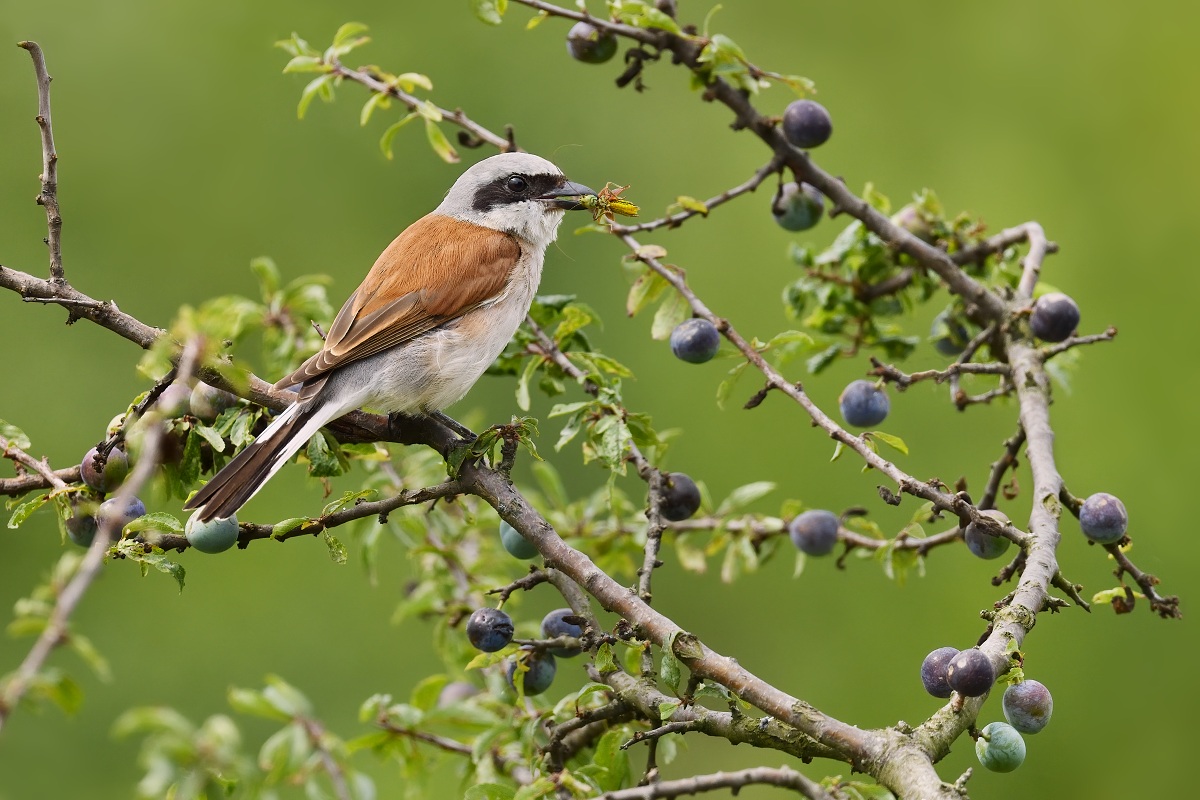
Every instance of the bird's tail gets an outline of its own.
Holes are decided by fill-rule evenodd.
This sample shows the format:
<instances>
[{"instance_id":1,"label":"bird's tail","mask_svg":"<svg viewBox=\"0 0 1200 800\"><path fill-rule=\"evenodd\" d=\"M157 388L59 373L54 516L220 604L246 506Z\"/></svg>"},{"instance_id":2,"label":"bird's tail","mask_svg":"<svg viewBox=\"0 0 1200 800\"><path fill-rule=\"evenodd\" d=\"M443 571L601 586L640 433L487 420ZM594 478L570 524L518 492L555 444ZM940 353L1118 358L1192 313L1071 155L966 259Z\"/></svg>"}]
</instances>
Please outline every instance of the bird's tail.
<instances>
[{"instance_id":1,"label":"bird's tail","mask_svg":"<svg viewBox=\"0 0 1200 800\"><path fill-rule=\"evenodd\" d=\"M244 505L323 425L335 416L338 410L329 403L296 403L280 414L256 440L237 455L185 504L185 509L195 509L194 518L202 522L217 518L228 518Z\"/></svg>"}]
</instances>

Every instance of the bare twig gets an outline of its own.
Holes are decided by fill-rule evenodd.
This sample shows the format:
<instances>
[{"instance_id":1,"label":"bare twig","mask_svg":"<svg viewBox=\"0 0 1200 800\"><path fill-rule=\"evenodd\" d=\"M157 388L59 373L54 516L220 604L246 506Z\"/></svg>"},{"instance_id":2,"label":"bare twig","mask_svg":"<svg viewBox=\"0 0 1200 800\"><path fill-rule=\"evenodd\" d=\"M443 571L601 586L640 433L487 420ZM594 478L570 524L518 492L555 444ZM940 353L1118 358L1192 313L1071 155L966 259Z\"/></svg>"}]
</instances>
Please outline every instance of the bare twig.
<instances>
[{"instance_id":1,"label":"bare twig","mask_svg":"<svg viewBox=\"0 0 1200 800\"><path fill-rule=\"evenodd\" d=\"M31 469L47 484L57 490L67 489L67 483L59 473L52 470L45 458L38 460L31 456L4 437L0 435L0 456L7 458L27 468Z\"/></svg>"},{"instance_id":2,"label":"bare twig","mask_svg":"<svg viewBox=\"0 0 1200 800\"><path fill-rule=\"evenodd\" d=\"M58 486L55 482L40 474L32 474L0 479L0 496L19 496L35 490ZM66 484L77 483L80 479L80 466L72 467L53 471L52 475L58 480Z\"/></svg>"},{"instance_id":3,"label":"bare twig","mask_svg":"<svg viewBox=\"0 0 1200 800\"><path fill-rule=\"evenodd\" d=\"M754 191L770 176L779 172L782 161L777 157L773 157L770 161L754 173L750 179L702 202L706 211L689 209L647 222L631 225L611 224L610 229L613 233L628 234L653 230L664 227L675 228L691 217L702 214L706 215L713 209L741 195Z\"/></svg>"},{"instance_id":4,"label":"bare twig","mask_svg":"<svg viewBox=\"0 0 1200 800\"><path fill-rule=\"evenodd\" d=\"M1043 360L1048 360L1074 347L1113 340L1118 332L1116 327L1110 325L1103 333L1080 336L1075 336L1057 344L1043 348L1041 354Z\"/></svg>"},{"instance_id":5,"label":"bare twig","mask_svg":"<svg viewBox=\"0 0 1200 800\"><path fill-rule=\"evenodd\" d=\"M40 178L41 186L37 201L46 211L48 234L46 242L49 252L49 267L51 280L57 284L65 281L61 252L61 235L62 221L57 198L57 163L58 157L54 142L51 116L50 93L51 77L48 73L43 52L37 42L23 41L17 45L29 52L33 62L38 92L38 113L36 117L41 137L43 164Z\"/></svg>"},{"instance_id":6,"label":"bare twig","mask_svg":"<svg viewBox=\"0 0 1200 800\"><path fill-rule=\"evenodd\" d=\"M1017 287L1016 293L1018 301L1027 301L1032 299L1034 289L1038 281L1043 261L1048 251L1048 243L1042 226L1035 222L1029 222L1023 226L1029 246L1029 250L1022 262L1023 272Z\"/></svg>"},{"instance_id":7,"label":"bare twig","mask_svg":"<svg viewBox=\"0 0 1200 800\"><path fill-rule=\"evenodd\" d=\"M318 721L312 718L302 717L297 719L317 754L324 770L329 777L337 800L351 800L352 794L346 780L345 771L333 755L325 741L326 728Z\"/></svg>"},{"instance_id":8,"label":"bare twig","mask_svg":"<svg viewBox=\"0 0 1200 800\"><path fill-rule=\"evenodd\" d=\"M599 796L599 800L657 800L724 790L736 793L743 787L758 784L768 785L792 790L812 800L834 800L833 796L820 785L798 772L787 767L774 768L756 767L733 772L722 772L669 781L662 781L633 788L610 792Z\"/></svg>"}]
</instances>

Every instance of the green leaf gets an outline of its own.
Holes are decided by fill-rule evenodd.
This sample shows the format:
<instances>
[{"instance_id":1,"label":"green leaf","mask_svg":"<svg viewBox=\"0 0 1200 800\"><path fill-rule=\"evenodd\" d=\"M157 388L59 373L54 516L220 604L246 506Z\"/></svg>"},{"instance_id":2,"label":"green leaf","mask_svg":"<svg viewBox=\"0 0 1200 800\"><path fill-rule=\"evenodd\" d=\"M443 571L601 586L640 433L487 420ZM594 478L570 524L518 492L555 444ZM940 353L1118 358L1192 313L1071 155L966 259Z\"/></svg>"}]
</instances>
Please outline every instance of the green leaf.
<instances>
[{"instance_id":1,"label":"green leaf","mask_svg":"<svg viewBox=\"0 0 1200 800\"><path fill-rule=\"evenodd\" d=\"M722 501L715 513L719 516L723 516L733 511L738 510L748 505L770 493L776 488L776 484L768 481L761 481L744 485L734 489L726 499Z\"/></svg>"},{"instance_id":2,"label":"green leaf","mask_svg":"<svg viewBox=\"0 0 1200 800\"><path fill-rule=\"evenodd\" d=\"M117 556L139 563L142 569L142 576L147 575L150 567L173 577L177 582L181 593L185 582L185 570L182 565L168 559L160 547L150 547L134 539L124 538L114 543L110 548L108 554L110 558Z\"/></svg>"},{"instance_id":3,"label":"green leaf","mask_svg":"<svg viewBox=\"0 0 1200 800\"><path fill-rule=\"evenodd\" d=\"M909 455L909 450L906 444L900 437L892 435L879 431L871 431L870 436L881 441L905 455Z\"/></svg>"},{"instance_id":4,"label":"green leaf","mask_svg":"<svg viewBox=\"0 0 1200 800\"><path fill-rule=\"evenodd\" d=\"M719 384L716 395L716 400L719 408L723 410L725 408L725 404L742 374L750 363L747 361L743 361L730 369L726 378Z\"/></svg>"},{"instance_id":5,"label":"green leaf","mask_svg":"<svg viewBox=\"0 0 1200 800\"><path fill-rule=\"evenodd\" d=\"M307 697L296 688L288 683L278 676L273 674L265 676L267 685L262 692L263 697L278 711L292 718L299 716L309 716L314 712L311 703Z\"/></svg>"},{"instance_id":6,"label":"green leaf","mask_svg":"<svg viewBox=\"0 0 1200 800\"><path fill-rule=\"evenodd\" d=\"M429 143L435 153L447 163L454 164L459 162L460 158L437 123L427 118L425 124L426 132Z\"/></svg>"},{"instance_id":7,"label":"green leaf","mask_svg":"<svg viewBox=\"0 0 1200 800\"><path fill-rule=\"evenodd\" d=\"M369 29L366 24L355 22L347 22L340 26L335 35L332 43L334 47L340 47L344 46Z\"/></svg>"},{"instance_id":8,"label":"green leaf","mask_svg":"<svg viewBox=\"0 0 1200 800\"><path fill-rule=\"evenodd\" d=\"M276 539L302 526L306 523L313 521L310 517L298 517L286 519L274 525L271 536Z\"/></svg>"},{"instance_id":9,"label":"green leaf","mask_svg":"<svg viewBox=\"0 0 1200 800\"><path fill-rule=\"evenodd\" d=\"M618 667L613 656L612 646L607 642L602 644L598 647L594 661L595 668L602 675L618 671Z\"/></svg>"},{"instance_id":10,"label":"green leaf","mask_svg":"<svg viewBox=\"0 0 1200 800\"><path fill-rule=\"evenodd\" d=\"M540 365L540 358L532 357L527 360L518 380L516 391L516 402L521 411L529 411L531 406L531 401L529 389L529 381L534 373Z\"/></svg>"},{"instance_id":11,"label":"green leaf","mask_svg":"<svg viewBox=\"0 0 1200 800\"><path fill-rule=\"evenodd\" d=\"M323 429L310 438L305 453L309 463L309 474L314 477L333 477L343 474L348 468L348 462L343 463L344 459L341 455L337 442Z\"/></svg>"},{"instance_id":12,"label":"green leaf","mask_svg":"<svg viewBox=\"0 0 1200 800\"><path fill-rule=\"evenodd\" d=\"M297 108L298 118L303 119L308 108L314 99L319 95L327 102L332 99L332 83L335 76L331 74L325 74L316 78L306 85L302 92Z\"/></svg>"},{"instance_id":13,"label":"green leaf","mask_svg":"<svg viewBox=\"0 0 1200 800\"><path fill-rule=\"evenodd\" d=\"M347 563L348 557L347 548L332 534L326 529L322 534L330 556L333 561L338 564L343 564Z\"/></svg>"},{"instance_id":14,"label":"green leaf","mask_svg":"<svg viewBox=\"0 0 1200 800\"><path fill-rule=\"evenodd\" d=\"M399 121L393 124L386 129L380 140L380 148L385 157L391 161L394 157L392 151L392 144L393 140L397 134L406 124L419 116L416 112L411 112Z\"/></svg>"},{"instance_id":15,"label":"green leaf","mask_svg":"<svg viewBox=\"0 0 1200 800\"><path fill-rule=\"evenodd\" d=\"M232 709L239 713L280 721L286 721L292 718L279 709L260 692L256 690L235 687L231 687L227 693L227 701Z\"/></svg>"},{"instance_id":16,"label":"green leaf","mask_svg":"<svg viewBox=\"0 0 1200 800\"><path fill-rule=\"evenodd\" d=\"M31 446L31 442L27 435L19 428L0 418L0 435L9 441L12 445L23 450L28 450Z\"/></svg>"},{"instance_id":17,"label":"green leaf","mask_svg":"<svg viewBox=\"0 0 1200 800\"><path fill-rule=\"evenodd\" d=\"M651 333L652 338L656 340L664 340L669 337L674 328L691 316L691 307L686 298L676 290L668 294L667 298L662 302L657 310L652 324Z\"/></svg>"},{"instance_id":18,"label":"green leaf","mask_svg":"<svg viewBox=\"0 0 1200 800\"><path fill-rule=\"evenodd\" d=\"M286 73L325 72L330 71L331 67L325 63L322 58L314 56L299 55L292 58L285 66L282 72Z\"/></svg>"},{"instance_id":19,"label":"green leaf","mask_svg":"<svg viewBox=\"0 0 1200 800\"><path fill-rule=\"evenodd\" d=\"M185 531L184 525L174 516L165 512L152 512L134 520L124 527L124 531L131 533L145 531L157 531L179 535L183 535Z\"/></svg>"},{"instance_id":20,"label":"green leaf","mask_svg":"<svg viewBox=\"0 0 1200 800\"><path fill-rule=\"evenodd\" d=\"M667 722L682 705L681 700L671 700L658 703L658 711L659 717L662 722Z\"/></svg>"},{"instance_id":21,"label":"green leaf","mask_svg":"<svg viewBox=\"0 0 1200 800\"><path fill-rule=\"evenodd\" d=\"M634 316L645 307L656 300L662 293L670 285L662 275L653 270L645 269L642 273L634 282L629 291L626 304L626 311L630 317Z\"/></svg>"},{"instance_id":22,"label":"green leaf","mask_svg":"<svg viewBox=\"0 0 1200 800\"><path fill-rule=\"evenodd\" d=\"M201 423L198 423L193 426L193 430L207 442L215 452L222 453L225 449L225 442L219 433L214 429Z\"/></svg>"},{"instance_id":23,"label":"green leaf","mask_svg":"<svg viewBox=\"0 0 1200 800\"><path fill-rule=\"evenodd\" d=\"M89 638L73 631L67 638L67 643L93 671L100 680L106 682L110 681L112 677L110 665Z\"/></svg>"},{"instance_id":24,"label":"green leaf","mask_svg":"<svg viewBox=\"0 0 1200 800\"><path fill-rule=\"evenodd\" d=\"M707 205L703 202L691 196L678 196L675 201L678 206L684 210L691 211L707 216L709 212Z\"/></svg>"},{"instance_id":25,"label":"green leaf","mask_svg":"<svg viewBox=\"0 0 1200 800\"><path fill-rule=\"evenodd\" d=\"M507 8L507 0L471 0L471 8L477 19L487 24L497 26L502 24L504 14Z\"/></svg>"},{"instance_id":26,"label":"green leaf","mask_svg":"<svg viewBox=\"0 0 1200 800\"><path fill-rule=\"evenodd\" d=\"M7 527L11 529L17 529L20 525L49 500L49 494L39 495L30 500L18 505L8 520Z\"/></svg>"},{"instance_id":27,"label":"green leaf","mask_svg":"<svg viewBox=\"0 0 1200 800\"><path fill-rule=\"evenodd\" d=\"M468 788L464 795L464 800L513 800L516 791L511 787L495 783L481 783Z\"/></svg>"},{"instance_id":28,"label":"green leaf","mask_svg":"<svg viewBox=\"0 0 1200 800\"><path fill-rule=\"evenodd\" d=\"M671 652L669 648L664 648L660 663L659 676L661 683L673 693L677 694L679 690L679 686L681 679L681 665L677 657Z\"/></svg>"}]
</instances>

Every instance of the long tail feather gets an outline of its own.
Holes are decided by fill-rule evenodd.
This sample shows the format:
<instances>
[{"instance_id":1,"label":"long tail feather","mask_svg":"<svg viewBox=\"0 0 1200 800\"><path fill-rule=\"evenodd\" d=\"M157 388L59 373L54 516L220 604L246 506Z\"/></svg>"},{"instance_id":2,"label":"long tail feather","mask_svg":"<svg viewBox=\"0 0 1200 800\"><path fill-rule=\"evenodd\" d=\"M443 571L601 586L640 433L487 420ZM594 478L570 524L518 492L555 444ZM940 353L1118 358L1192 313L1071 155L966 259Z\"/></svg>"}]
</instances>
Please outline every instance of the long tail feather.
<instances>
[{"instance_id":1,"label":"long tail feather","mask_svg":"<svg viewBox=\"0 0 1200 800\"><path fill-rule=\"evenodd\" d=\"M187 502L185 509L196 509L194 516L199 521L230 517L239 509L297 452L306 444L310 437L335 415L337 409L330 409L328 404L308 405L297 403L288 408L250 445L237 455Z\"/></svg>"}]
</instances>

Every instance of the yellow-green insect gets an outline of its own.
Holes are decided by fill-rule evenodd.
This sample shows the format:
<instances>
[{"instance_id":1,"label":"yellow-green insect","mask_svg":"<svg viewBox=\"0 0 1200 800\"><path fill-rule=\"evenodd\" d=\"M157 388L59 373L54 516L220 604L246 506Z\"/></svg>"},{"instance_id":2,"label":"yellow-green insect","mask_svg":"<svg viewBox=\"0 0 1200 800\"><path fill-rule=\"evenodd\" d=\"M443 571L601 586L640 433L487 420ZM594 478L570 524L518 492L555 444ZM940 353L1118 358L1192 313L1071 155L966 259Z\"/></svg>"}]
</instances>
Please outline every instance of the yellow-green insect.
<instances>
[{"instance_id":1,"label":"yellow-green insect","mask_svg":"<svg viewBox=\"0 0 1200 800\"><path fill-rule=\"evenodd\" d=\"M629 217L638 216L639 206L619 196L629 186L615 186L610 182L597 194L580 196L580 202L584 207L592 212L594 220L598 221L602 216L611 219L614 214Z\"/></svg>"}]
</instances>

